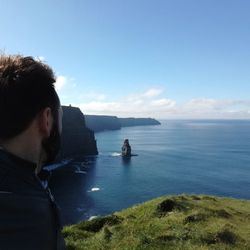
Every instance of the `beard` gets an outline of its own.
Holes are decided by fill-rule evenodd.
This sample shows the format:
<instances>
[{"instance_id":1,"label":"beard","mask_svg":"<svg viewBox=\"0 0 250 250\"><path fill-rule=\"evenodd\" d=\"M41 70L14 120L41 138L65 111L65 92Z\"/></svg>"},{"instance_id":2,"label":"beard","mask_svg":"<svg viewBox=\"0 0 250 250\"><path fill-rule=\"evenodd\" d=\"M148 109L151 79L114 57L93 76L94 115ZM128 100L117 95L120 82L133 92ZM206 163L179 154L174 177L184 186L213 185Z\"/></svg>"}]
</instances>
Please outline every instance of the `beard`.
<instances>
[{"instance_id":1,"label":"beard","mask_svg":"<svg viewBox=\"0 0 250 250\"><path fill-rule=\"evenodd\" d=\"M59 132L59 128L57 122L54 121L53 126L51 131L50 136L42 141L42 145L46 155L46 158L44 162L43 161L43 165L47 165L52 164L55 160L60 150L61 142L61 136Z\"/></svg>"}]
</instances>

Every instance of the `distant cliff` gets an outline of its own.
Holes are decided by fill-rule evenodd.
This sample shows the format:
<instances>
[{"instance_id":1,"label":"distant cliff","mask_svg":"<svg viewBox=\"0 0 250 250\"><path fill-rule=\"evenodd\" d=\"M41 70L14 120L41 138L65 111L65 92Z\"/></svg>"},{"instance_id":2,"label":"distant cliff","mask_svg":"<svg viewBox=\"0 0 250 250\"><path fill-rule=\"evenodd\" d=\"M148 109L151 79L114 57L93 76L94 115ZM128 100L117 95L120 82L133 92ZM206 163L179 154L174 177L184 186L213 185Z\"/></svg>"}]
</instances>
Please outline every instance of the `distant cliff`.
<instances>
[{"instance_id":1,"label":"distant cliff","mask_svg":"<svg viewBox=\"0 0 250 250\"><path fill-rule=\"evenodd\" d=\"M119 118L119 120L121 124L122 127L139 126L154 125L158 125L162 124L158 121L154 119L150 118Z\"/></svg>"},{"instance_id":2,"label":"distant cliff","mask_svg":"<svg viewBox=\"0 0 250 250\"><path fill-rule=\"evenodd\" d=\"M96 132L98 132L108 130L115 130L123 128L121 127L137 126L156 125L160 125L160 122L154 119L150 118L119 118L115 116L111 116L93 115L85 115L86 125L87 127Z\"/></svg>"},{"instance_id":3,"label":"distant cliff","mask_svg":"<svg viewBox=\"0 0 250 250\"><path fill-rule=\"evenodd\" d=\"M119 120L116 116L111 116L93 115L85 115L86 126L92 130L96 132L108 130L116 130L121 128L121 124Z\"/></svg>"},{"instance_id":4,"label":"distant cliff","mask_svg":"<svg viewBox=\"0 0 250 250\"><path fill-rule=\"evenodd\" d=\"M79 108L66 106L62 106L63 110L63 122L62 141L62 145L60 154L58 159L61 159L78 155L97 155L98 153L97 149L96 142L93 131L86 127L85 118Z\"/></svg>"}]
</instances>

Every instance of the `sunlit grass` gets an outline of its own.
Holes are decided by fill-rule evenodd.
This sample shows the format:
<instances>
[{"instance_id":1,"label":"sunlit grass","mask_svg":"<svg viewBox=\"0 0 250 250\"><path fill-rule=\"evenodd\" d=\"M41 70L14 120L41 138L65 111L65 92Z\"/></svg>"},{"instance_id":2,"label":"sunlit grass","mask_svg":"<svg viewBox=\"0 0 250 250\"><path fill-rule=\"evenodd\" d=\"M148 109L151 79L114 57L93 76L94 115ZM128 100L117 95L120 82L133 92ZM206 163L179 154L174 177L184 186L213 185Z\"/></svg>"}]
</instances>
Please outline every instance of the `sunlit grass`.
<instances>
[{"instance_id":1,"label":"sunlit grass","mask_svg":"<svg viewBox=\"0 0 250 250\"><path fill-rule=\"evenodd\" d=\"M134 249L138 250L143 249L204 249L249 249L250 243L250 201L246 201L226 198L222 198L202 195L196 196L180 195L182 196L172 196L162 197L122 211L109 216L97 218L91 221L81 222L75 225L65 227L63 231L68 249L115 249L123 250Z\"/></svg>"}]
</instances>

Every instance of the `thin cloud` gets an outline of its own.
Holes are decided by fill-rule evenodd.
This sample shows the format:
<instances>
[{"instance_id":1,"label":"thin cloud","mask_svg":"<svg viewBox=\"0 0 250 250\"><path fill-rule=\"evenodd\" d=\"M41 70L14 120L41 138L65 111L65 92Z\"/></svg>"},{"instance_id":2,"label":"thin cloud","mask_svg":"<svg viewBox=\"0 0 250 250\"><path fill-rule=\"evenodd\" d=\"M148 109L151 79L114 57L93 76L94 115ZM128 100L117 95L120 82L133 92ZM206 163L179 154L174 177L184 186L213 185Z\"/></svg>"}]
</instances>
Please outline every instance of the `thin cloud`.
<instances>
[{"instance_id":1,"label":"thin cloud","mask_svg":"<svg viewBox=\"0 0 250 250\"><path fill-rule=\"evenodd\" d=\"M112 115L123 117L128 116L143 117L166 118L222 118L239 119L250 118L250 100L220 100L208 98L201 98L193 99L181 104L172 99L166 98L154 99L149 102L147 98L141 98L141 95L139 99L133 98L133 101L125 99L112 102L98 101L94 101L87 103L83 103L76 105L80 107L84 114L89 114Z\"/></svg>"},{"instance_id":2,"label":"thin cloud","mask_svg":"<svg viewBox=\"0 0 250 250\"><path fill-rule=\"evenodd\" d=\"M166 107L166 106L170 107L174 107L176 103L175 101L170 99L162 98L163 99L159 99L151 101L151 103L153 106L162 107Z\"/></svg>"},{"instance_id":3,"label":"thin cloud","mask_svg":"<svg viewBox=\"0 0 250 250\"><path fill-rule=\"evenodd\" d=\"M82 97L80 98L87 99L85 98L90 99L97 101L103 101L107 98L105 94L94 92L90 92L86 93L80 96Z\"/></svg>"},{"instance_id":4,"label":"thin cloud","mask_svg":"<svg viewBox=\"0 0 250 250\"><path fill-rule=\"evenodd\" d=\"M183 103L178 102L172 98L168 98L162 89L158 88L150 88L144 92L132 93L126 96L120 97L117 100L102 93L92 92L80 94L80 98L75 98L75 100L80 100L70 104L80 107L83 113L88 114L111 115L122 117L128 117L132 116L137 117L152 117L160 119L169 118L208 118L229 118L233 119L240 118L250 118L250 100L220 99L208 98L204 97L191 99ZM57 82L57 89L61 89L66 85L68 86L67 78L64 76L59 76Z\"/></svg>"},{"instance_id":5,"label":"thin cloud","mask_svg":"<svg viewBox=\"0 0 250 250\"><path fill-rule=\"evenodd\" d=\"M41 61L45 61L45 57L43 56L38 56L38 59Z\"/></svg>"},{"instance_id":6,"label":"thin cloud","mask_svg":"<svg viewBox=\"0 0 250 250\"><path fill-rule=\"evenodd\" d=\"M58 92L59 91L67 84L68 80L66 76L60 75L59 75L56 80L55 84L55 88Z\"/></svg>"},{"instance_id":7,"label":"thin cloud","mask_svg":"<svg viewBox=\"0 0 250 250\"><path fill-rule=\"evenodd\" d=\"M147 99L153 99L158 96L162 94L164 90L155 88L151 88L141 93L136 93L130 94L124 98L125 102L141 103Z\"/></svg>"},{"instance_id":8,"label":"thin cloud","mask_svg":"<svg viewBox=\"0 0 250 250\"><path fill-rule=\"evenodd\" d=\"M149 98L152 98L160 95L163 91L162 89L150 88L152 89L147 90L145 93L144 92L142 96Z\"/></svg>"},{"instance_id":9,"label":"thin cloud","mask_svg":"<svg viewBox=\"0 0 250 250\"><path fill-rule=\"evenodd\" d=\"M174 107L176 102L173 100L165 98L157 99L152 98L156 97L162 93L162 90L150 89L143 93L131 94L119 99L112 102L108 102L104 100L85 102L87 103L81 103L75 106L79 106L84 113L91 114L115 115L118 116L133 116L141 117L150 116L154 116L158 114L162 114L165 110L167 112L170 108ZM150 98L152 100L147 100Z\"/></svg>"},{"instance_id":10,"label":"thin cloud","mask_svg":"<svg viewBox=\"0 0 250 250\"><path fill-rule=\"evenodd\" d=\"M34 56L35 60L42 62L45 62L45 57L43 56L36 56L35 58Z\"/></svg>"}]
</instances>

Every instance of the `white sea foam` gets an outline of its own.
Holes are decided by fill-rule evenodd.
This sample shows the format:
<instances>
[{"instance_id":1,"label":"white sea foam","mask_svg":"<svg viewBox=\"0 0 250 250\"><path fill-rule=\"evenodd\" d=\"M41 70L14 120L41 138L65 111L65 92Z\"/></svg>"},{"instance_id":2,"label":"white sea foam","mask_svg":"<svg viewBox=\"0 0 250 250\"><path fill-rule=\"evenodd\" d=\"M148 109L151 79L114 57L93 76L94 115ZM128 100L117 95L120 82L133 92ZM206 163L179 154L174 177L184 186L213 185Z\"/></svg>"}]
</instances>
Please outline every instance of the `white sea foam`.
<instances>
[{"instance_id":1,"label":"white sea foam","mask_svg":"<svg viewBox=\"0 0 250 250\"><path fill-rule=\"evenodd\" d=\"M98 218L98 216L89 216L91 217L87 220L90 221L94 219Z\"/></svg>"},{"instance_id":2,"label":"white sea foam","mask_svg":"<svg viewBox=\"0 0 250 250\"><path fill-rule=\"evenodd\" d=\"M95 192L100 191L100 188L96 187L93 188L89 191L87 192Z\"/></svg>"},{"instance_id":3,"label":"white sea foam","mask_svg":"<svg viewBox=\"0 0 250 250\"><path fill-rule=\"evenodd\" d=\"M75 166L76 168L75 173L80 174L86 174L87 172L86 171L82 171L79 166Z\"/></svg>"},{"instance_id":4,"label":"white sea foam","mask_svg":"<svg viewBox=\"0 0 250 250\"><path fill-rule=\"evenodd\" d=\"M86 174L88 172L80 170L75 170L75 173L78 174Z\"/></svg>"},{"instance_id":5,"label":"white sea foam","mask_svg":"<svg viewBox=\"0 0 250 250\"><path fill-rule=\"evenodd\" d=\"M110 155L114 157L121 156L121 153L115 152Z\"/></svg>"},{"instance_id":6,"label":"white sea foam","mask_svg":"<svg viewBox=\"0 0 250 250\"><path fill-rule=\"evenodd\" d=\"M71 159L64 159L66 160L62 160L61 162L53 164L47 166L45 167L49 170L53 170L66 165L73 160Z\"/></svg>"}]
</instances>

